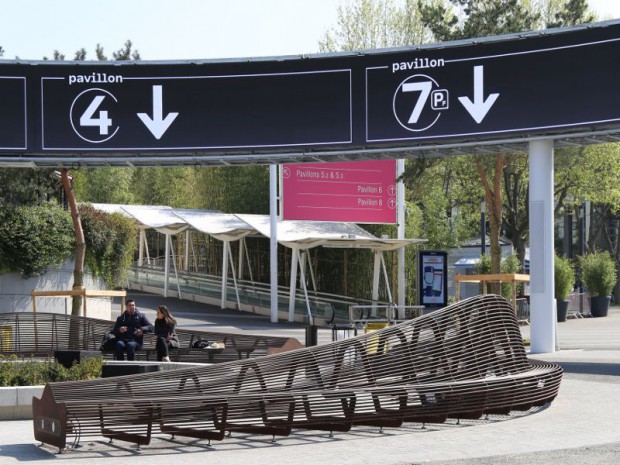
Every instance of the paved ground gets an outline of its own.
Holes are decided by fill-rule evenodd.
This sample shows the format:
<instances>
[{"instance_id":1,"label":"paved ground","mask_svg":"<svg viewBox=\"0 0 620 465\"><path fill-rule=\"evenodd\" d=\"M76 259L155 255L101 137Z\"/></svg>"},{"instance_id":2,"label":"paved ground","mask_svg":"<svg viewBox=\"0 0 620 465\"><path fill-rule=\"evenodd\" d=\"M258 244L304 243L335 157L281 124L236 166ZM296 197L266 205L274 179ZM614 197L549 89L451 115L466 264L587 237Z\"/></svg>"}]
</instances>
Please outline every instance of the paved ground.
<instances>
[{"instance_id":1,"label":"paved ground","mask_svg":"<svg viewBox=\"0 0 620 465\"><path fill-rule=\"evenodd\" d=\"M380 432L377 428L357 427L348 433L336 433L333 437L321 432L298 432L272 443L268 437L239 434L208 446L206 441L184 439L172 440L161 435L139 452L134 445L117 441L111 445L98 437L88 441L80 448L57 456L55 450L46 446L40 447L34 442L31 420L0 423L0 465L24 462L34 465L52 462L94 465L116 463L120 459L138 465L147 464L151 465L176 463L209 465L300 464L409 464L430 463L437 465L590 464L617 464L620 451L620 427L618 401L620 394L620 308L613 308L608 318L571 320L558 325L558 342L561 350L551 354L537 354L530 357L559 362L566 369L558 398L548 407L524 414L515 414L510 419L496 418L428 426L424 429L415 424ZM138 305L151 318L158 303L166 303L178 319L181 326L199 329L216 328L223 331L244 331L263 334L269 333L296 337L305 342L303 325L285 323L271 324L262 317L210 308L206 305L134 293ZM331 331L320 330L319 344L331 340ZM524 336L528 336L529 328L523 327Z\"/></svg>"}]
</instances>

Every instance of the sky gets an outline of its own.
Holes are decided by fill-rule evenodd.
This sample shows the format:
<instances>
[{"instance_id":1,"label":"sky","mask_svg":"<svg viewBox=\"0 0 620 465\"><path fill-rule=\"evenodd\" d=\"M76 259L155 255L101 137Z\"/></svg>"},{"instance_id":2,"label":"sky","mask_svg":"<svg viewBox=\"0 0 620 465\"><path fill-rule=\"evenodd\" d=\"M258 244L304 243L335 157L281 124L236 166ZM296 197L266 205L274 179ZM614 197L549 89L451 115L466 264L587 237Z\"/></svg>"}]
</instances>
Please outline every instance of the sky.
<instances>
[{"instance_id":1,"label":"sky","mask_svg":"<svg viewBox=\"0 0 620 465\"><path fill-rule=\"evenodd\" d=\"M337 25L337 9L342 0L20 0L0 0L0 45L5 50L4 59L40 60L44 57L52 58L55 49L72 59L75 51L83 47L87 52L87 59L95 59L95 46L101 43L107 56L122 48L126 40L130 39L144 60L171 60L228 58L293 55L319 52L318 43L329 28ZM620 0L589 0L590 7L603 19L620 18Z\"/></svg>"}]
</instances>

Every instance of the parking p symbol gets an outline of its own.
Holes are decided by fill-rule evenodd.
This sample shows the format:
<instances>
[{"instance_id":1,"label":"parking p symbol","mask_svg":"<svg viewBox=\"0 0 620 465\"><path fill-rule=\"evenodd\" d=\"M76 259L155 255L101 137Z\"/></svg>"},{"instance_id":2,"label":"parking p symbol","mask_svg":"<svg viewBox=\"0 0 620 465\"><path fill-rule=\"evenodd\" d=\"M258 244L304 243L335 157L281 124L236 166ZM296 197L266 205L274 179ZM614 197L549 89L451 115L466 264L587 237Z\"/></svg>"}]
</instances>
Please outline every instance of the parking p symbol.
<instances>
[{"instance_id":1,"label":"parking p symbol","mask_svg":"<svg viewBox=\"0 0 620 465\"><path fill-rule=\"evenodd\" d=\"M444 89L440 89L432 91L431 96L431 106L433 110L444 110L449 108L449 102L448 91Z\"/></svg>"}]
</instances>

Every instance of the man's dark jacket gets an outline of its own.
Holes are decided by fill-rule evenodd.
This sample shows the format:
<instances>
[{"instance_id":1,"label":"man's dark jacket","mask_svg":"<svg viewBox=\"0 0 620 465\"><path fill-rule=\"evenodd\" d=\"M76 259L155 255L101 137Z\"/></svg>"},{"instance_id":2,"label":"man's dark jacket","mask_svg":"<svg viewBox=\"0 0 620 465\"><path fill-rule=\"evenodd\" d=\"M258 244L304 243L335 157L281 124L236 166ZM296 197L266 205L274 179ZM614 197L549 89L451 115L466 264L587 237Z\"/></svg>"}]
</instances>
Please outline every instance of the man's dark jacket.
<instances>
[{"instance_id":1,"label":"man's dark jacket","mask_svg":"<svg viewBox=\"0 0 620 465\"><path fill-rule=\"evenodd\" d=\"M133 340L137 342L141 345L143 344L143 334L145 333L152 332L153 326L146 317L145 315L137 310L135 310L133 314L129 315L127 311L124 311L123 314L118 317L112 332L114 333L117 339L126 341ZM127 330L124 334L120 332L120 326L127 326ZM134 334L137 329L142 329L142 335L138 336Z\"/></svg>"}]
</instances>

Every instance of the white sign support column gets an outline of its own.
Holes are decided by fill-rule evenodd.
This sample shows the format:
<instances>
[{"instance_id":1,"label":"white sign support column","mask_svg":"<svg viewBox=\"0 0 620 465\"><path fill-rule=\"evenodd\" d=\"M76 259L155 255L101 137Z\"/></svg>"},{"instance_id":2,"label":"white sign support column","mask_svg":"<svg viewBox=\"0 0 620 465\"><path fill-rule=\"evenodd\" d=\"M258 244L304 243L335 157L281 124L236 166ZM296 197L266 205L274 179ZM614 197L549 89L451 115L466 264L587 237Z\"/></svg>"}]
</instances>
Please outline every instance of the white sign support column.
<instances>
[{"instance_id":1,"label":"white sign support column","mask_svg":"<svg viewBox=\"0 0 620 465\"><path fill-rule=\"evenodd\" d=\"M270 230L270 284L271 322L278 323L278 281L277 250L277 232L278 214L277 205L278 201L277 196L277 190L278 176L276 164L270 164Z\"/></svg>"},{"instance_id":2,"label":"white sign support column","mask_svg":"<svg viewBox=\"0 0 620 465\"><path fill-rule=\"evenodd\" d=\"M529 195L530 253L530 303L531 353L550 353L555 351L556 315L554 295L554 245L553 236L554 232L553 223L553 175L554 163L553 140L538 140L529 143L529 172L530 176Z\"/></svg>"},{"instance_id":3,"label":"white sign support column","mask_svg":"<svg viewBox=\"0 0 620 465\"><path fill-rule=\"evenodd\" d=\"M402 179L397 182L397 239L405 239L405 231L406 233L405 223L406 219L405 214L406 210L405 199L405 187ZM397 303L399 307L404 308L405 304L405 247L398 248L397 269ZM405 167L405 160L400 158L397 162L397 179L403 175Z\"/></svg>"}]
</instances>

